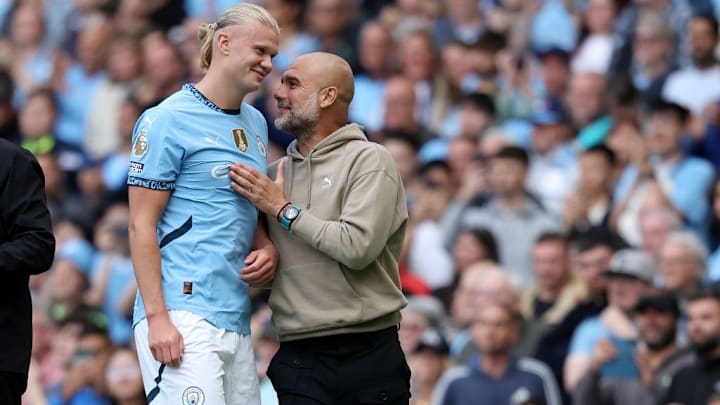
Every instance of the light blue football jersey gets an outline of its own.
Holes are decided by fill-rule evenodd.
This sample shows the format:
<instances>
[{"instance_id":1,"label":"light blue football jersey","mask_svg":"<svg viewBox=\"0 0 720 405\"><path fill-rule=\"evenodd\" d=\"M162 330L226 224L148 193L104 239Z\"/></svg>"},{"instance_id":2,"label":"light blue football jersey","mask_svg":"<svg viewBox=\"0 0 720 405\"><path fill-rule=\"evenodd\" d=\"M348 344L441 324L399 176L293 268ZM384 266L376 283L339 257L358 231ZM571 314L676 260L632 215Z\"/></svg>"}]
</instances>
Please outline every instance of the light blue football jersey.
<instances>
[{"instance_id":1,"label":"light blue football jersey","mask_svg":"<svg viewBox=\"0 0 720 405\"><path fill-rule=\"evenodd\" d=\"M267 125L263 116L254 107L243 103L239 111L222 110L187 83L182 89L154 107L145 111L136 124L133 135L133 145L127 185L171 191L167 206L158 223L158 239L161 256L163 294L168 309L186 310L201 316L217 327L245 334L249 334L250 304L247 284L239 279L239 272L251 247L259 213L251 202L235 192L230 186L229 165L235 162L247 164L266 174ZM134 312L134 325L146 316L142 298L138 292Z\"/></svg>"}]
</instances>

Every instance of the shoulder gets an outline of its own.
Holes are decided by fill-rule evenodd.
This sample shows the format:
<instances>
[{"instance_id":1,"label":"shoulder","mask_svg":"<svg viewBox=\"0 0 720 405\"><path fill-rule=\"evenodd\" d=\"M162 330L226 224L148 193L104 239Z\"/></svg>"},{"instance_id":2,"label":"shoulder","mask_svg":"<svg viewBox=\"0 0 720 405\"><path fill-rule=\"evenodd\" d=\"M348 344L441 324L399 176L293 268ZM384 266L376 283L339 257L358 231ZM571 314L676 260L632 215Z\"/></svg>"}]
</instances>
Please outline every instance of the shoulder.
<instances>
[{"instance_id":1,"label":"shoulder","mask_svg":"<svg viewBox=\"0 0 720 405\"><path fill-rule=\"evenodd\" d=\"M37 161L33 154L25 149L9 141L0 138L0 167L10 166L14 166L19 163L24 164L31 164Z\"/></svg>"},{"instance_id":2,"label":"shoulder","mask_svg":"<svg viewBox=\"0 0 720 405\"><path fill-rule=\"evenodd\" d=\"M694 175L713 176L714 172L713 166L707 161L703 159L692 156L689 156L682 160L681 169L687 172L690 172Z\"/></svg>"},{"instance_id":3,"label":"shoulder","mask_svg":"<svg viewBox=\"0 0 720 405\"><path fill-rule=\"evenodd\" d=\"M527 374L532 375L538 377L543 380L545 380L549 378L553 378L553 374L549 368L546 364L538 360L532 358L524 357L519 359L517 365L519 370Z\"/></svg>"},{"instance_id":4,"label":"shoulder","mask_svg":"<svg viewBox=\"0 0 720 405\"><path fill-rule=\"evenodd\" d=\"M442 400L442 397L446 396L448 392L458 388L456 383L470 377L471 373L470 367L463 365L461 366L456 366L449 369L444 372L438 381L436 387L436 395L440 397L439 400Z\"/></svg>"}]
</instances>

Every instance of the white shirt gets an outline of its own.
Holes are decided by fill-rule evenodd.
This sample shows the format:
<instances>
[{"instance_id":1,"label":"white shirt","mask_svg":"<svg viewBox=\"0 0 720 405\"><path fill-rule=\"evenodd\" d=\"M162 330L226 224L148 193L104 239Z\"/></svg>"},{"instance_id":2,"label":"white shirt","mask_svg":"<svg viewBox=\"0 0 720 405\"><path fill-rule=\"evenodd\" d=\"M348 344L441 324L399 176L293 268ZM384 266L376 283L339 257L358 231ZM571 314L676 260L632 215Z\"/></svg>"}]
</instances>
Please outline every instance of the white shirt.
<instances>
[{"instance_id":1,"label":"white shirt","mask_svg":"<svg viewBox=\"0 0 720 405\"><path fill-rule=\"evenodd\" d=\"M681 70L673 73L669 76L663 88L662 94L664 98L687 108L695 115L700 115L705 107L712 102L720 100L720 66L716 65L706 70L700 70L693 66Z\"/></svg>"}]
</instances>

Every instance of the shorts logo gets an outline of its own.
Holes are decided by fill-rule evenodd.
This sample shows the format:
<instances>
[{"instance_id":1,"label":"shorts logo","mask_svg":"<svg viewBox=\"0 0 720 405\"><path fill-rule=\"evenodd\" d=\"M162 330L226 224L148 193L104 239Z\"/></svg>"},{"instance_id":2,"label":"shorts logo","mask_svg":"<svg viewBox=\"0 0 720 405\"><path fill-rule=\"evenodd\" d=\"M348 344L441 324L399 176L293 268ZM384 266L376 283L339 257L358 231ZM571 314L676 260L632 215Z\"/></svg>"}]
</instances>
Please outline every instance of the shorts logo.
<instances>
[{"instance_id":1,"label":"shorts logo","mask_svg":"<svg viewBox=\"0 0 720 405\"><path fill-rule=\"evenodd\" d=\"M264 157L267 155L266 148L262 140L258 135L256 138L257 145L261 155Z\"/></svg>"},{"instance_id":2,"label":"shorts logo","mask_svg":"<svg viewBox=\"0 0 720 405\"><path fill-rule=\"evenodd\" d=\"M148 149L148 141L147 132L145 129L141 129L138 134L133 147L133 152L136 157L141 157L147 153Z\"/></svg>"},{"instance_id":3,"label":"shorts logo","mask_svg":"<svg viewBox=\"0 0 720 405\"><path fill-rule=\"evenodd\" d=\"M205 399L204 392L200 388L195 386L188 387L183 393L182 396L183 405L202 405Z\"/></svg>"},{"instance_id":4,"label":"shorts logo","mask_svg":"<svg viewBox=\"0 0 720 405\"><path fill-rule=\"evenodd\" d=\"M246 133L245 133L244 129L233 129L232 131L234 142L237 148L244 153L248 151L249 145Z\"/></svg>"},{"instance_id":5,"label":"shorts logo","mask_svg":"<svg viewBox=\"0 0 720 405\"><path fill-rule=\"evenodd\" d=\"M129 171L132 173L142 173L144 169L144 164L142 163L132 161L130 162Z\"/></svg>"}]
</instances>

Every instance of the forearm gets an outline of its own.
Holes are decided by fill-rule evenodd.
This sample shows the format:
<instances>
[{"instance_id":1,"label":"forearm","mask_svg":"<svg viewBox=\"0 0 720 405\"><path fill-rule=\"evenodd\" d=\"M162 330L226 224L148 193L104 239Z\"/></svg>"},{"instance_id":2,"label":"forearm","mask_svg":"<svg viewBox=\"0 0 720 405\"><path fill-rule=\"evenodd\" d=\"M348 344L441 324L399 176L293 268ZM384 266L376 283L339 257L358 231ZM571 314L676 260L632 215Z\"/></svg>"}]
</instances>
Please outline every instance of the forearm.
<instances>
[{"instance_id":1,"label":"forearm","mask_svg":"<svg viewBox=\"0 0 720 405\"><path fill-rule=\"evenodd\" d=\"M132 259L136 281L140 292L148 319L160 315L167 315L167 308L164 299L161 280L161 262L159 245L157 239L155 227L151 225L141 224L136 225L131 222L129 230L129 238L132 255Z\"/></svg>"},{"instance_id":2,"label":"forearm","mask_svg":"<svg viewBox=\"0 0 720 405\"><path fill-rule=\"evenodd\" d=\"M261 219L265 216L261 215L258 221L256 229L253 240L253 249L261 249L270 245L274 246L273 242L270 239L269 234L267 230L267 225L263 219Z\"/></svg>"}]
</instances>

